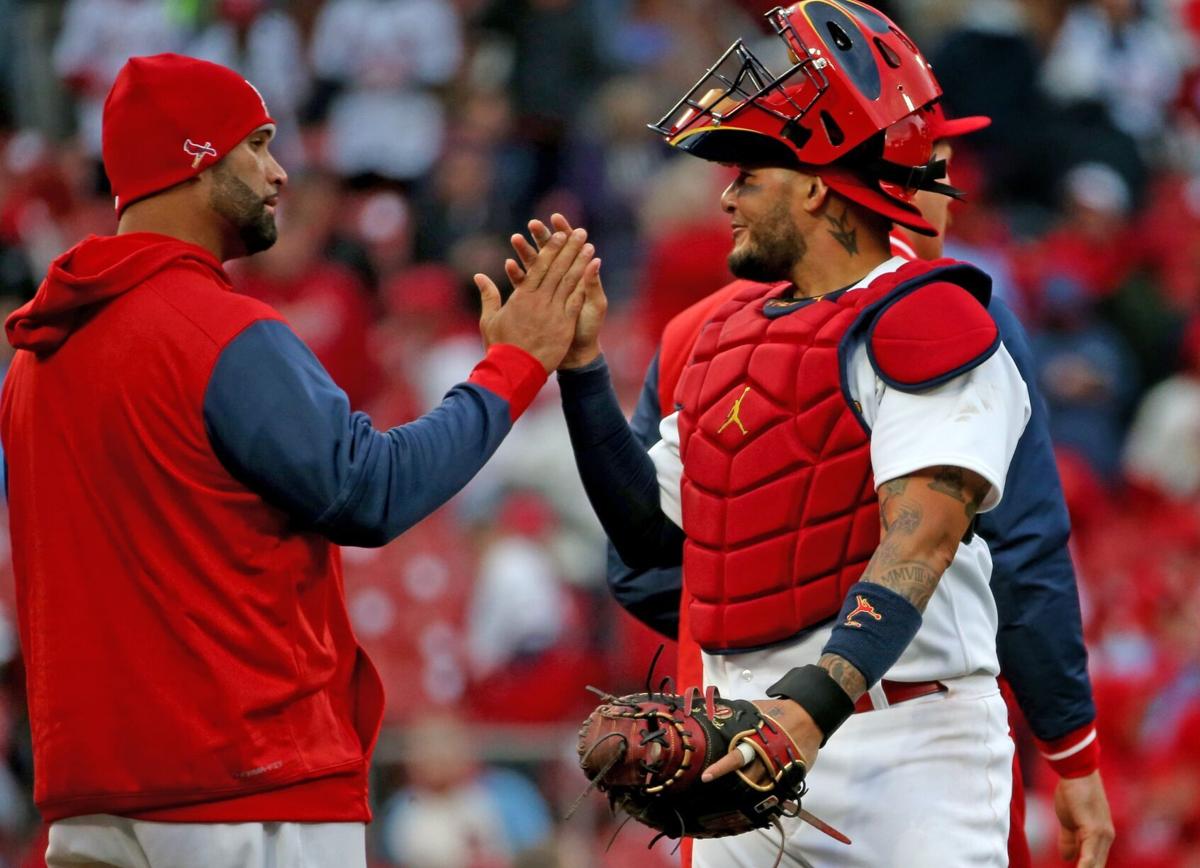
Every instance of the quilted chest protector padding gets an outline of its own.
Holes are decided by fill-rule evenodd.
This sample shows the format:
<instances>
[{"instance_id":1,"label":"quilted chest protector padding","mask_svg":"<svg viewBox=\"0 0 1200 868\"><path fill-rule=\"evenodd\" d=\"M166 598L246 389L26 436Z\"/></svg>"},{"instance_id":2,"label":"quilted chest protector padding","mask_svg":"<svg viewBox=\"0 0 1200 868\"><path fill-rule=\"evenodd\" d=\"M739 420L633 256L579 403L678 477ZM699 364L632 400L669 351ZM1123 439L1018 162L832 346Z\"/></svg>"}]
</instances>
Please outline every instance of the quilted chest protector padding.
<instances>
[{"instance_id":1,"label":"quilted chest protector padding","mask_svg":"<svg viewBox=\"0 0 1200 868\"><path fill-rule=\"evenodd\" d=\"M683 472L681 491L685 540L684 575L692 600L689 613L692 632L701 646L710 651L740 650L773 644L836 615L848 589L861 576L879 541L879 515L871 466L869 433L843 382L850 333L864 335L878 310L932 282L938 273L956 276L958 267L915 262L880 278L867 287L807 304L774 319L764 314L764 302L772 290L753 287L721 306L703 328L676 390Z\"/></svg>"}]
</instances>

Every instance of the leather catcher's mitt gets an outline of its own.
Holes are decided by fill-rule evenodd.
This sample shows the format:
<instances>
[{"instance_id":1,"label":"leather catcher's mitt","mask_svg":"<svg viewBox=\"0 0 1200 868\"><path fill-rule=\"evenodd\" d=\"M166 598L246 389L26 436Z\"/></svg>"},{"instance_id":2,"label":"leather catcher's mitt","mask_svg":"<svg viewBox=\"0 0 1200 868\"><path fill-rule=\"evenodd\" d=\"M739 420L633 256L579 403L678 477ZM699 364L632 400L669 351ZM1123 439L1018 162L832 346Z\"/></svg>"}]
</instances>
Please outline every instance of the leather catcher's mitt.
<instances>
[{"instance_id":1,"label":"leather catcher's mitt","mask_svg":"<svg viewBox=\"0 0 1200 868\"><path fill-rule=\"evenodd\" d=\"M693 687L684 694L646 692L619 697L607 695L580 727L578 745L581 767L594 786L607 794L614 812L618 808L670 838L683 837L710 838L740 834L755 829L778 826L780 816L801 816L800 800L805 791L806 764L786 730L747 700L722 700L711 686L703 696ZM704 769L743 743L742 754L760 760L767 773L765 780L756 764L706 783L699 778Z\"/></svg>"}]
</instances>

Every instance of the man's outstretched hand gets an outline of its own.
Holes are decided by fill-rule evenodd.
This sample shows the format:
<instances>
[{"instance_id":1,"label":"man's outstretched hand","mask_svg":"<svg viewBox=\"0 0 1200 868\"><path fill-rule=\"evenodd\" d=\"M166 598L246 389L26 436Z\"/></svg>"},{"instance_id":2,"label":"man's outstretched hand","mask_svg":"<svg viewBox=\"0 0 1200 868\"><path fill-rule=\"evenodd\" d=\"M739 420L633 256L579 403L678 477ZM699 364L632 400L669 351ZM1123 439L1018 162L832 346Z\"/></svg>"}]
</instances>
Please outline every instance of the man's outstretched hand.
<instances>
[{"instance_id":1,"label":"man's outstretched hand","mask_svg":"<svg viewBox=\"0 0 1200 868\"><path fill-rule=\"evenodd\" d=\"M582 278L584 298L571 345L558 367L565 369L582 367L595 359L600 353L599 334L606 315L607 301L600 277L601 259L591 259L585 266ZM510 241L520 261L520 266L510 260L506 264L506 270L511 280L520 275L522 267L528 272L535 264L540 251L549 243L554 234L570 234L575 231L561 213L551 215L551 227L539 220L530 220L528 227L532 243L520 234L514 234ZM591 249L590 243L584 249Z\"/></svg>"},{"instance_id":2,"label":"man's outstretched hand","mask_svg":"<svg viewBox=\"0 0 1200 868\"><path fill-rule=\"evenodd\" d=\"M577 320L584 305L586 292L584 279L593 260L594 250L587 242L584 230L553 233L524 270L512 259L506 260L505 271L515 289L506 302L502 302L500 290L488 276L476 273L475 282L480 292L482 307L479 327L486 347L499 343L517 345L537 358L549 373L559 366L575 338ZM597 269L591 268L593 280Z\"/></svg>"}]
</instances>

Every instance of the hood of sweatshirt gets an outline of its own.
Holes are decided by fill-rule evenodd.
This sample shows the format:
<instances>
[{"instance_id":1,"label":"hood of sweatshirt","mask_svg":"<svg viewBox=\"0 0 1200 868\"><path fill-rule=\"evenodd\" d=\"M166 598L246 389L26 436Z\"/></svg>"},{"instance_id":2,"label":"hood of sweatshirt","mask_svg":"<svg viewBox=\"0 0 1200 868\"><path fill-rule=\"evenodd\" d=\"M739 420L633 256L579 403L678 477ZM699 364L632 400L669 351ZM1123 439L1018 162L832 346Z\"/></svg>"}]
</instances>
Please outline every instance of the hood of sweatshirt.
<instances>
[{"instance_id":1,"label":"hood of sweatshirt","mask_svg":"<svg viewBox=\"0 0 1200 868\"><path fill-rule=\"evenodd\" d=\"M53 352L104 303L126 292L166 269L180 267L191 270L202 270L226 287L233 288L220 262L210 253L197 245L159 234L139 232L112 236L89 236L54 261L33 299L11 314L4 324L9 343L14 347L44 354Z\"/></svg>"}]
</instances>

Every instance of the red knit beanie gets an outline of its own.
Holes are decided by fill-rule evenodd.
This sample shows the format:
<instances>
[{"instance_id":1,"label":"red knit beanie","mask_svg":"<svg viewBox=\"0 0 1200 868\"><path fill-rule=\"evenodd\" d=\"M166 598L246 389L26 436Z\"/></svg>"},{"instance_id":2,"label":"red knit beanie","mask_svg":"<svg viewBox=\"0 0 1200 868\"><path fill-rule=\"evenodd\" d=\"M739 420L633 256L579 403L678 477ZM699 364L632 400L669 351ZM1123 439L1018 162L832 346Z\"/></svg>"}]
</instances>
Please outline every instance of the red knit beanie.
<instances>
[{"instance_id":1,"label":"red knit beanie","mask_svg":"<svg viewBox=\"0 0 1200 868\"><path fill-rule=\"evenodd\" d=\"M118 213L133 202L184 181L215 164L257 128L274 123L259 92L237 72L214 63L174 54L130 58L120 71L105 101L102 132L103 162L113 190Z\"/></svg>"}]
</instances>

